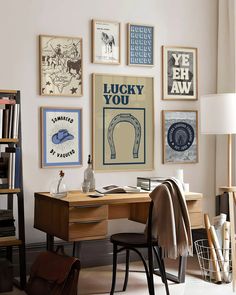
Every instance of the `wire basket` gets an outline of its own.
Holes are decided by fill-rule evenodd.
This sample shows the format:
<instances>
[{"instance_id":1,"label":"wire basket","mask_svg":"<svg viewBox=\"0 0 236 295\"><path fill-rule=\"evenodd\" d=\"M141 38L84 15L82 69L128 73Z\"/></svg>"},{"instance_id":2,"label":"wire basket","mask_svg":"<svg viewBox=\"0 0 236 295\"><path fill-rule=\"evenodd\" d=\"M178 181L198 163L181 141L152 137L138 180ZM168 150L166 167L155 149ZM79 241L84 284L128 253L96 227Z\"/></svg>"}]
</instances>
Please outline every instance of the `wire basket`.
<instances>
[{"instance_id":1,"label":"wire basket","mask_svg":"<svg viewBox=\"0 0 236 295\"><path fill-rule=\"evenodd\" d=\"M201 271L202 277L203 279L207 281L216 283L220 283L224 282L227 283L231 282L232 276L232 265L231 252L231 248L227 249L216 249L214 248L216 253L220 251L222 255L224 259L225 260L220 260L218 255L216 255L218 260L214 261L212 255L212 250L209 246L208 241L207 239L202 239L194 242L197 255ZM213 267L215 263L218 267L218 270ZM221 278L221 280L218 279Z\"/></svg>"}]
</instances>

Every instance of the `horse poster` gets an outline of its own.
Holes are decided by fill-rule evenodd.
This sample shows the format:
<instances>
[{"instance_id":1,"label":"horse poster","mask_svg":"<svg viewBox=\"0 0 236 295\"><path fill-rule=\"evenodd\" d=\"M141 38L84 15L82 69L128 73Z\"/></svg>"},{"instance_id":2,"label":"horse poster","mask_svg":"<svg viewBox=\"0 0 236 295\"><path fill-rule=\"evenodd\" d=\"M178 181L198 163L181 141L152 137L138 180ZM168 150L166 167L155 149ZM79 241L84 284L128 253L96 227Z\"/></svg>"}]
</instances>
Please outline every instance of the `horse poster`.
<instances>
[{"instance_id":1,"label":"horse poster","mask_svg":"<svg viewBox=\"0 0 236 295\"><path fill-rule=\"evenodd\" d=\"M49 36L40 36L40 66L41 76L40 91L41 95L51 96L82 96L83 93L82 88L82 38Z\"/></svg>"},{"instance_id":2,"label":"horse poster","mask_svg":"<svg viewBox=\"0 0 236 295\"><path fill-rule=\"evenodd\" d=\"M187 111L162 111L163 127L163 163L175 164L176 163L194 163L198 162L198 115L197 111Z\"/></svg>"},{"instance_id":3,"label":"horse poster","mask_svg":"<svg viewBox=\"0 0 236 295\"><path fill-rule=\"evenodd\" d=\"M69 108L47 107L41 107L41 122L42 144L42 167L44 168L73 167L82 165L82 109L78 108Z\"/></svg>"},{"instance_id":4,"label":"horse poster","mask_svg":"<svg viewBox=\"0 0 236 295\"><path fill-rule=\"evenodd\" d=\"M93 20L92 23L92 40L93 48L92 46L93 51L92 60L93 63L116 64L120 64L120 23L114 22L101 21Z\"/></svg>"},{"instance_id":5,"label":"horse poster","mask_svg":"<svg viewBox=\"0 0 236 295\"><path fill-rule=\"evenodd\" d=\"M109 74L93 74L93 151L94 169L97 171L121 171L132 170L136 171L149 170L153 170L153 151L154 145L153 122L154 118L153 101L153 89L154 83L152 77L108 75Z\"/></svg>"},{"instance_id":6,"label":"horse poster","mask_svg":"<svg viewBox=\"0 0 236 295\"><path fill-rule=\"evenodd\" d=\"M173 47L162 46L162 52L163 60L162 58L163 66L163 100L196 100L198 95L197 82L197 48L183 47L179 47L171 46Z\"/></svg>"}]
</instances>

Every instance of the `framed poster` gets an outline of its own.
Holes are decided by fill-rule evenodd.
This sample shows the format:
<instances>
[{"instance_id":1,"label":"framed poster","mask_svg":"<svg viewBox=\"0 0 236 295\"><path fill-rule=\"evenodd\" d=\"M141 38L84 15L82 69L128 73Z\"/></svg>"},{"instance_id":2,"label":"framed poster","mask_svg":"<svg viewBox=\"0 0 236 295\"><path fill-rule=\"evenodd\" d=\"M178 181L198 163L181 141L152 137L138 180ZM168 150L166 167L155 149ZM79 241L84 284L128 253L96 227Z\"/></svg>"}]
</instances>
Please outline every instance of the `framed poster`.
<instances>
[{"instance_id":1,"label":"framed poster","mask_svg":"<svg viewBox=\"0 0 236 295\"><path fill-rule=\"evenodd\" d=\"M128 24L128 65L145 66L153 66L154 64L154 28L153 26L137 24Z\"/></svg>"},{"instance_id":2,"label":"framed poster","mask_svg":"<svg viewBox=\"0 0 236 295\"><path fill-rule=\"evenodd\" d=\"M103 74L93 74L93 149L94 169L98 171L108 171L149 170L153 169L153 147L154 143L153 122L153 86L154 82L152 77L123 76Z\"/></svg>"},{"instance_id":3,"label":"framed poster","mask_svg":"<svg viewBox=\"0 0 236 295\"><path fill-rule=\"evenodd\" d=\"M198 162L198 111L187 111L162 111L163 145L163 163L172 163L170 164L179 163L194 163Z\"/></svg>"},{"instance_id":4,"label":"framed poster","mask_svg":"<svg viewBox=\"0 0 236 295\"><path fill-rule=\"evenodd\" d=\"M163 100L197 100L198 95L198 91L197 82L198 82L197 75L197 48L181 47L176 47L174 46L170 47L162 46L162 59L163 79L162 77L163 85Z\"/></svg>"},{"instance_id":5,"label":"framed poster","mask_svg":"<svg viewBox=\"0 0 236 295\"><path fill-rule=\"evenodd\" d=\"M78 166L82 165L82 109L76 108L69 108L47 107L41 107L41 126L42 144L41 149L42 153L42 168L59 167L71 167Z\"/></svg>"},{"instance_id":6,"label":"framed poster","mask_svg":"<svg viewBox=\"0 0 236 295\"><path fill-rule=\"evenodd\" d=\"M120 23L116 22L106 21L92 20L92 63L113 64L120 64Z\"/></svg>"},{"instance_id":7,"label":"framed poster","mask_svg":"<svg viewBox=\"0 0 236 295\"><path fill-rule=\"evenodd\" d=\"M82 63L82 38L69 37L47 36L40 36L40 75L41 79L40 84L40 94L48 96L71 96L73 97L82 96L83 92Z\"/></svg>"}]
</instances>

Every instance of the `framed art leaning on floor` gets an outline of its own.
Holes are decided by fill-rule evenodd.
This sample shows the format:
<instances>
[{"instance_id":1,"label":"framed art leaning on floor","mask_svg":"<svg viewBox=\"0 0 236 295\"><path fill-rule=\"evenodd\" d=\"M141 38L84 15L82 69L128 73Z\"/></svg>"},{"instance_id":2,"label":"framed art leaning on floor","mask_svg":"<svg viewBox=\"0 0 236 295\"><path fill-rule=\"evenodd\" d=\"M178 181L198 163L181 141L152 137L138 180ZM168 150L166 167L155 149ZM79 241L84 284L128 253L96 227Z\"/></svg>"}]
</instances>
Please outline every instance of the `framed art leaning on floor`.
<instances>
[{"instance_id":1,"label":"framed art leaning on floor","mask_svg":"<svg viewBox=\"0 0 236 295\"><path fill-rule=\"evenodd\" d=\"M41 147L42 151L41 154L42 164L42 168L63 167L71 167L83 165L82 164L82 109L76 108L69 108L47 107L41 107L41 134L42 138L41 143L42 143Z\"/></svg>"},{"instance_id":2,"label":"framed art leaning on floor","mask_svg":"<svg viewBox=\"0 0 236 295\"><path fill-rule=\"evenodd\" d=\"M198 162L198 112L189 110L179 111L162 111L162 119L163 157L163 163L172 163L170 164L179 163L194 163Z\"/></svg>"},{"instance_id":3,"label":"framed art leaning on floor","mask_svg":"<svg viewBox=\"0 0 236 295\"><path fill-rule=\"evenodd\" d=\"M153 135L153 77L148 77L130 76L102 74L93 74L93 149L94 169L102 171L149 170L153 169L153 144L154 140Z\"/></svg>"}]
</instances>

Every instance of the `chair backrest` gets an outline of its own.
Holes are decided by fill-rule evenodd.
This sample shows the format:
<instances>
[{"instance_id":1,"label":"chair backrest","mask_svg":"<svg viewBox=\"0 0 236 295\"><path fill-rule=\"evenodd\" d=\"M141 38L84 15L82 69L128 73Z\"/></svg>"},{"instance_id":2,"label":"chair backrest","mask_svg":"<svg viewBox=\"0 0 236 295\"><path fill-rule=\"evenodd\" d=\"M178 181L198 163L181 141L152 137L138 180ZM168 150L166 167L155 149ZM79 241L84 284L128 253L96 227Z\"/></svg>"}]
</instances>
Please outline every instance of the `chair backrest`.
<instances>
[{"instance_id":1,"label":"chair backrest","mask_svg":"<svg viewBox=\"0 0 236 295\"><path fill-rule=\"evenodd\" d=\"M168 179L155 188L150 194L151 200L154 202L150 206L149 218L146 227L146 233L149 240L151 242L152 237L158 239L158 243L163 250L166 257L175 259L179 256L185 256L192 253L192 240L190 220L185 198L183 191L178 182L174 179Z\"/></svg>"}]
</instances>

